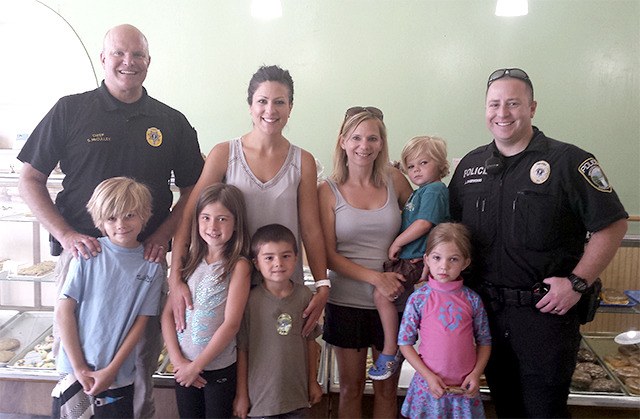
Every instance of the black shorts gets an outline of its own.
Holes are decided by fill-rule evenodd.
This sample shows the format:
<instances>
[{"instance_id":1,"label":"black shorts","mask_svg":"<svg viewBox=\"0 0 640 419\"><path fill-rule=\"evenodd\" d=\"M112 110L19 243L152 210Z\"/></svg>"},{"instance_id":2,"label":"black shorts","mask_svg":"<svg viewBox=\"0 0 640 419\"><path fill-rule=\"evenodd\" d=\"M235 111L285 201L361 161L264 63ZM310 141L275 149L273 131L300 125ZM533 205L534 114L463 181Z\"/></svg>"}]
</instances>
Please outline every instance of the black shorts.
<instances>
[{"instance_id":1,"label":"black shorts","mask_svg":"<svg viewBox=\"0 0 640 419\"><path fill-rule=\"evenodd\" d=\"M377 309L362 309L335 305L328 302L325 308L325 316L323 338L327 343L341 348L360 349L367 348L373 346L381 352L384 345L384 335L379 315Z\"/></svg>"}]
</instances>

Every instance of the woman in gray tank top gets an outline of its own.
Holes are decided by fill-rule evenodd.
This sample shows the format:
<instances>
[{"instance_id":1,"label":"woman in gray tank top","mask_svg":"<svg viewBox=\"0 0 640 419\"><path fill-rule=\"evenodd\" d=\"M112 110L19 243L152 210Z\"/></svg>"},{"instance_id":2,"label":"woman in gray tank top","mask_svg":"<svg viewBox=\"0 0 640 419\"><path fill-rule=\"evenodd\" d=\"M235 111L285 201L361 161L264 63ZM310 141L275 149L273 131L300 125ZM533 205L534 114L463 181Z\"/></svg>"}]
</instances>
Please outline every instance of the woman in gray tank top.
<instances>
[{"instance_id":1,"label":"woman in gray tank top","mask_svg":"<svg viewBox=\"0 0 640 419\"><path fill-rule=\"evenodd\" d=\"M403 292L402 275L390 272L382 272L383 263L387 258L388 248L400 230L402 207L412 191L406 178L389 164L388 147L382 112L375 107L355 107L348 110L341 128L334 154L334 169L332 177L319 186L320 214L332 284L329 300L325 310L324 340L333 345L338 365L340 381L339 417L362 417L362 393L365 383L367 349L370 345L376 358L383 347L383 331L373 298L374 287L391 300ZM374 417L397 417L396 392L399 372L387 380L374 382Z\"/></svg>"},{"instance_id":2,"label":"woman in gray tank top","mask_svg":"<svg viewBox=\"0 0 640 419\"><path fill-rule=\"evenodd\" d=\"M274 222L287 226L304 245L311 271L316 281L326 279L326 258L323 235L320 227L317 190L317 176L315 160L310 153L292 144L283 136L282 132L288 121L293 104L293 81L288 71L276 66L263 66L253 75L249 84L247 100L253 124L252 131L238 138L217 144L208 155L201 175L193 190L184 210L184 216L174 238L171 268L169 279L170 295L178 330L185 328L183 324L185 305L191 305L191 297L181 278L182 259L189 245L189 226L194 206L201 189L218 182L232 184L241 190L247 204L249 231L251 235L260 227ZM317 291L304 313L306 317L303 333L307 335L313 330L323 310L329 295L326 281L317 287ZM302 270L300 265L294 281L303 283Z\"/></svg>"}]
</instances>

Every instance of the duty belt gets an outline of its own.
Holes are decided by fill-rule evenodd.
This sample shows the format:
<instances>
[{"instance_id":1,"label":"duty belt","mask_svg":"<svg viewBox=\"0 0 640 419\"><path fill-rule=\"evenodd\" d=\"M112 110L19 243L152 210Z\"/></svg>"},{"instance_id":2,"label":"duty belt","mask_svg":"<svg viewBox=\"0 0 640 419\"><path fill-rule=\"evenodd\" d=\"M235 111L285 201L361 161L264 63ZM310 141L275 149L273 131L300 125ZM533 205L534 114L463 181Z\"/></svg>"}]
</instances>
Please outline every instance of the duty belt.
<instances>
[{"instance_id":1,"label":"duty belt","mask_svg":"<svg viewBox=\"0 0 640 419\"><path fill-rule=\"evenodd\" d=\"M493 310L497 310L505 306L514 306L518 307L525 306L534 306L548 291L547 285L542 283L537 283L530 289L520 289L495 286L491 284L485 284L482 286L481 293L488 301Z\"/></svg>"}]
</instances>

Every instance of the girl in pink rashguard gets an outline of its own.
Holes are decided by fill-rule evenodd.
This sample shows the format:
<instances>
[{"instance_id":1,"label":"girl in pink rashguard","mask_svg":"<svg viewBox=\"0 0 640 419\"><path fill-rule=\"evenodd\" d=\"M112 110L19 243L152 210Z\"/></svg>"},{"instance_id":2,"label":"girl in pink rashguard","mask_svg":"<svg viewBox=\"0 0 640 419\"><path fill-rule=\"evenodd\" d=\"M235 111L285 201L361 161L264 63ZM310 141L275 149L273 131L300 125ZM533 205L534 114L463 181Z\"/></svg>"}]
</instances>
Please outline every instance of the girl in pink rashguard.
<instances>
[{"instance_id":1,"label":"girl in pink rashguard","mask_svg":"<svg viewBox=\"0 0 640 419\"><path fill-rule=\"evenodd\" d=\"M486 312L479 295L464 285L460 274L470 263L471 248L468 230L461 224L443 223L438 225L430 232L424 257L425 269L430 272L427 283L411 295L407 303L399 329L398 344L403 355L416 371L408 390L401 412L403 416L411 418L433 417L442 418L481 418L485 416L479 393L479 382L490 355L491 340ZM417 352L414 346L419 337L419 343Z\"/></svg>"}]
</instances>

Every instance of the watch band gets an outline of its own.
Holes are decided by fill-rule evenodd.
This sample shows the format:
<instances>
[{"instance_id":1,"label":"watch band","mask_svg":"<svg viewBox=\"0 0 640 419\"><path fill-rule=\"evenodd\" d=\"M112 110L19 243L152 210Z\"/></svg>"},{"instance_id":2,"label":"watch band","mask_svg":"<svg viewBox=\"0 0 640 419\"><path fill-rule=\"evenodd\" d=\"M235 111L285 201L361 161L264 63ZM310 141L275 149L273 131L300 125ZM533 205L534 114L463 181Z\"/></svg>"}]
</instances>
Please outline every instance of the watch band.
<instances>
[{"instance_id":1,"label":"watch band","mask_svg":"<svg viewBox=\"0 0 640 419\"><path fill-rule=\"evenodd\" d=\"M573 273L570 273L567 278L571 281L572 287L573 290L579 293L584 294L587 290L589 286L589 284L586 279L583 278L578 276Z\"/></svg>"}]
</instances>

